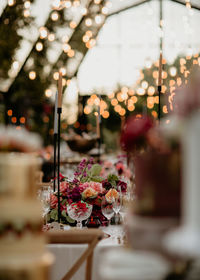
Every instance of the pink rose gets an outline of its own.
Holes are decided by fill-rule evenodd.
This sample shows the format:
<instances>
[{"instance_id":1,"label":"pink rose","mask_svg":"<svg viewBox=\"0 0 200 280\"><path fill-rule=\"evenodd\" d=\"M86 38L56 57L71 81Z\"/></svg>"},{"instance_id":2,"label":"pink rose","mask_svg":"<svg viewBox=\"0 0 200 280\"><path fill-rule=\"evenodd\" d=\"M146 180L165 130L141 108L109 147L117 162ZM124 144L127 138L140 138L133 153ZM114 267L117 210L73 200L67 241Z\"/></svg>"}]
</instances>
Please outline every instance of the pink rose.
<instances>
[{"instance_id":1,"label":"pink rose","mask_svg":"<svg viewBox=\"0 0 200 280\"><path fill-rule=\"evenodd\" d=\"M61 182L60 183L60 191L63 195L64 194L66 193L68 188L69 188L69 183L65 181Z\"/></svg>"},{"instance_id":2,"label":"pink rose","mask_svg":"<svg viewBox=\"0 0 200 280\"><path fill-rule=\"evenodd\" d=\"M103 192L103 188L101 183L95 182L90 182L90 187L94 190L99 193L102 193Z\"/></svg>"},{"instance_id":3,"label":"pink rose","mask_svg":"<svg viewBox=\"0 0 200 280\"><path fill-rule=\"evenodd\" d=\"M57 206L58 200L57 196L53 195L52 193L50 199L50 204L51 208L56 208Z\"/></svg>"}]
</instances>

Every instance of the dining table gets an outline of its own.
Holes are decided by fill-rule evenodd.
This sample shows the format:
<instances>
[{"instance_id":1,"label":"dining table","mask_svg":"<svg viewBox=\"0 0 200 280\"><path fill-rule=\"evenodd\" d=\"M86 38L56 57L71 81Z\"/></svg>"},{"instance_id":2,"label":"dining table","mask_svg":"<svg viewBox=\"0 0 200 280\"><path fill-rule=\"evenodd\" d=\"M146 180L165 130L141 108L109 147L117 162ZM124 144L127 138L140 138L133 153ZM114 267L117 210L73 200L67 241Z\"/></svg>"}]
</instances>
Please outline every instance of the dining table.
<instances>
[{"instance_id":1,"label":"dining table","mask_svg":"<svg viewBox=\"0 0 200 280\"><path fill-rule=\"evenodd\" d=\"M53 265L50 270L50 280L60 280L64 277L67 272L73 265L80 256L86 249L88 245L86 244L47 244L47 248L54 256L55 260ZM103 254L107 251L123 246L124 235L124 231L122 225L114 226L111 225L107 227L102 227L99 229L103 230L105 237L99 242L94 250L93 254L92 273L92 280L101 280L101 273L99 268L99 264L101 260ZM85 280L85 275L86 263L83 263L79 269L73 276L70 280Z\"/></svg>"}]
</instances>

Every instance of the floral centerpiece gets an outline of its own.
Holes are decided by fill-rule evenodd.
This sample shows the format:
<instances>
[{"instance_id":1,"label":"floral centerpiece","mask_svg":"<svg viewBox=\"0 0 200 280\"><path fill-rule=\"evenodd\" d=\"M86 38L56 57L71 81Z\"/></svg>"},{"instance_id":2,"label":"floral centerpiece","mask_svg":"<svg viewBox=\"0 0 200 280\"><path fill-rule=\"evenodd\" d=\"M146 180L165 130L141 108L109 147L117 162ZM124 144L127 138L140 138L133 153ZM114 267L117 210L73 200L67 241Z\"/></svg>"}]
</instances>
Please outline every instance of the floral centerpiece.
<instances>
[{"instance_id":1,"label":"floral centerpiece","mask_svg":"<svg viewBox=\"0 0 200 280\"><path fill-rule=\"evenodd\" d=\"M97 216L101 223L105 223L106 219L101 212L101 203L104 196L109 203L113 199L111 198L119 195L117 190L120 185L122 193L126 192L127 184L122 180L115 174L106 174L106 176L102 176L101 172L102 170L102 165L94 163L92 158L88 161L85 159L83 159L78 166L76 171L75 171L73 180L69 180L69 179L61 175L60 178L61 218L61 222L65 224L75 224L75 220L69 217L67 209L69 205L73 205L77 212L81 212L83 213L88 210L88 204L93 206L91 217L96 218ZM57 221L58 217L58 201L57 192L51 195L51 207L50 211L48 215L48 222Z\"/></svg>"}]
</instances>

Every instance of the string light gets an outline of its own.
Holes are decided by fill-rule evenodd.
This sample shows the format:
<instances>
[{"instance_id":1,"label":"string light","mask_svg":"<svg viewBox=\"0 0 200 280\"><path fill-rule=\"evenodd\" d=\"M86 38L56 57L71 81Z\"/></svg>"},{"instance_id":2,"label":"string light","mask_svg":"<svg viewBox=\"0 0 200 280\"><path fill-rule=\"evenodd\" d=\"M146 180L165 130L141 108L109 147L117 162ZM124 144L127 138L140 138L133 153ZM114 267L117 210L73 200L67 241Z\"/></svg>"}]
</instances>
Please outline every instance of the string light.
<instances>
[{"instance_id":1,"label":"string light","mask_svg":"<svg viewBox=\"0 0 200 280\"><path fill-rule=\"evenodd\" d=\"M18 61L14 61L12 65L13 68L16 72L19 68L19 62Z\"/></svg>"},{"instance_id":2,"label":"string light","mask_svg":"<svg viewBox=\"0 0 200 280\"><path fill-rule=\"evenodd\" d=\"M45 27L40 27L39 31L40 35L40 38L43 39L47 37L48 33L47 28Z\"/></svg>"},{"instance_id":3,"label":"string light","mask_svg":"<svg viewBox=\"0 0 200 280\"><path fill-rule=\"evenodd\" d=\"M36 50L40 52L41 51L43 50L43 44L40 42L39 41L36 45Z\"/></svg>"},{"instance_id":4,"label":"string light","mask_svg":"<svg viewBox=\"0 0 200 280\"><path fill-rule=\"evenodd\" d=\"M58 12L54 11L51 15L51 19L54 21L57 21L59 19L59 15Z\"/></svg>"},{"instance_id":5,"label":"string light","mask_svg":"<svg viewBox=\"0 0 200 280\"><path fill-rule=\"evenodd\" d=\"M31 5L30 1L25 1L24 6L26 9L29 9Z\"/></svg>"},{"instance_id":6,"label":"string light","mask_svg":"<svg viewBox=\"0 0 200 280\"><path fill-rule=\"evenodd\" d=\"M24 17L26 17L26 18L30 16L30 11L26 9L24 11Z\"/></svg>"},{"instance_id":7,"label":"string light","mask_svg":"<svg viewBox=\"0 0 200 280\"><path fill-rule=\"evenodd\" d=\"M74 57L75 53L75 51L71 49L67 52L67 54L70 58Z\"/></svg>"},{"instance_id":8,"label":"string light","mask_svg":"<svg viewBox=\"0 0 200 280\"><path fill-rule=\"evenodd\" d=\"M81 11L81 13L84 17L87 13L87 8L82 8Z\"/></svg>"},{"instance_id":9,"label":"string light","mask_svg":"<svg viewBox=\"0 0 200 280\"><path fill-rule=\"evenodd\" d=\"M96 25L97 23L98 25L102 23L102 19L101 15L96 15L95 18Z\"/></svg>"},{"instance_id":10,"label":"string light","mask_svg":"<svg viewBox=\"0 0 200 280\"><path fill-rule=\"evenodd\" d=\"M46 97L50 98L52 95L52 91L50 89L46 89L45 92Z\"/></svg>"},{"instance_id":11,"label":"string light","mask_svg":"<svg viewBox=\"0 0 200 280\"><path fill-rule=\"evenodd\" d=\"M48 40L51 42L55 40L55 35L52 33L51 32L48 36Z\"/></svg>"},{"instance_id":12,"label":"string light","mask_svg":"<svg viewBox=\"0 0 200 280\"><path fill-rule=\"evenodd\" d=\"M64 44L63 47L62 47L64 52L67 53L71 48L72 47L68 44Z\"/></svg>"},{"instance_id":13,"label":"string light","mask_svg":"<svg viewBox=\"0 0 200 280\"><path fill-rule=\"evenodd\" d=\"M63 67L58 70L62 73L63 76L67 75L66 74L66 69Z\"/></svg>"},{"instance_id":14,"label":"string light","mask_svg":"<svg viewBox=\"0 0 200 280\"><path fill-rule=\"evenodd\" d=\"M66 1L64 4L64 5L66 8L70 8L72 4L71 1Z\"/></svg>"},{"instance_id":15,"label":"string light","mask_svg":"<svg viewBox=\"0 0 200 280\"><path fill-rule=\"evenodd\" d=\"M176 67L172 66L174 67L170 67L169 72L172 77L175 77L177 73L177 71Z\"/></svg>"},{"instance_id":16,"label":"string light","mask_svg":"<svg viewBox=\"0 0 200 280\"><path fill-rule=\"evenodd\" d=\"M73 5L73 6L77 8L78 7L80 6L80 1L78 0L74 0Z\"/></svg>"},{"instance_id":17,"label":"string light","mask_svg":"<svg viewBox=\"0 0 200 280\"><path fill-rule=\"evenodd\" d=\"M13 113L11 109L10 108L7 112L8 116L12 116Z\"/></svg>"},{"instance_id":18,"label":"string light","mask_svg":"<svg viewBox=\"0 0 200 280\"><path fill-rule=\"evenodd\" d=\"M61 5L60 0L53 0L52 5L53 8L55 9L59 9L60 7L60 3Z\"/></svg>"},{"instance_id":19,"label":"string light","mask_svg":"<svg viewBox=\"0 0 200 280\"><path fill-rule=\"evenodd\" d=\"M16 117L12 117L11 120L12 123L16 123L17 122L17 118Z\"/></svg>"},{"instance_id":20,"label":"string light","mask_svg":"<svg viewBox=\"0 0 200 280\"><path fill-rule=\"evenodd\" d=\"M36 77L36 72L34 71L30 71L29 74L29 78L30 80L34 80Z\"/></svg>"},{"instance_id":21,"label":"string light","mask_svg":"<svg viewBox=\"0 0 200 280\"><path fill-rule=\"evenodd\" d=\"M91 18L87 18L85 21L85 25L89 27L90 26L92 25L92 19Z\"/></svg>"},{"instance_id":22,"label":"string light","mask_svg":"<svg viewBox=\"0 0 200 280\"><path fill-rule=\"evenodd\" d=\"M70 25L70 28L75 29L77 27L77 23L75 21L71 21L69 25Z\"/></svg>"},{"instance_id":23,"label":"string light","mask_svg":"<svg viewBox=\"0 0 200 280\"><path fill-rule=\"evenodd\" d=\"M11 6L12 6L16 3L15 0L8 0L8 5Z\"/></svg>"},{"instance_id":24,"label":"string light","mask_svg":"<svg viewBox=\"0 0 200 280\"><path fill-rule=\"evenodd\" d=\"M107 15L108 13L108 8L107 7L103 7L101 11L103 13L101 14Z\"/></svg>"},{"instance_id":25,"label":"string light","mask_svg":"<svg viewBox=\"0 0 200 280\"><path fill-rule=\"evenodd\" d=\"M20 120L19 120L21 124L24 124L26 120L25 117L20 117Z\"/></svg>"}]
</instances>

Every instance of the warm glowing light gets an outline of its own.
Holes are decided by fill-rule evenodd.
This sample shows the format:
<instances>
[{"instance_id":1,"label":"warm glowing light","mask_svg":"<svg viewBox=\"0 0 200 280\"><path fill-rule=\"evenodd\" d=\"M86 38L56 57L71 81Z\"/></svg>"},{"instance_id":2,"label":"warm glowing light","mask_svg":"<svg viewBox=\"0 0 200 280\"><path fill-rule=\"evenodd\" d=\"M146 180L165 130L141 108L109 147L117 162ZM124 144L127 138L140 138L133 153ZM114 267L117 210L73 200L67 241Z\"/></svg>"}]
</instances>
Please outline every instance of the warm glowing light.
<instances>
[{"instance_id":1,"label":"warm glowing light","mask_svg":"<svg viewBox=\"0 0 200 280\"><path fill-rule=\"evenodd\" d=\"M69 78L66 83L68 87L70 85L71 81Z\"/></svg>"},{"instance_id":2,"label":"warm glowing light","mask_svg":"<svg viewBox=\"0 0 200 280\"><path fill-rule=\"evenodd\" d=\"M136 103L138 99L136 96L132 96L131 99L133 102L134 103Z\"/></svg>"},{"instance_id":3,"label":"warm glowing light","mask_svg":"<svg viewBox=\"0 0 200 280\"><path fill-rule=\"evenodd\" d=\"M59 19L59 15L58 12L54 11L51 15L51 19L54 21L57 21Z\"/></svg>"},{"instance_id":4,"label":"warm glowing light","mask_svg":"<svg viewBox=\"0 0 200 280\"><path fill-rule=\"evenodd\" d=\"M86 35L85 34L82 38L83 42L86 43L91 39Z\"/></svg>"},{"instance_id":5,"label":"warm glowing light","mask_svg":"<svg viewBox=\"0 0 200 280\"><path fill-rule=\"evenodd\" d=\"M130 89L128 91L129 96L133 96L135 94L134 90Z\"/></svg>"},{"instance_id":6,"label":"warm glowing light","mask_svg":"<svg viewBox=\"0 0 200 280\"><path fill-rule=\"evenodd\" d=\"M97 15L96 14L95 19L96 24L101 24L102 23L102 19L101 15Z\"/></svg>"},{"instance_id":7,"label":"warm glowing light","mask_svg":"<svg viewBox=\"0 0 200 280\"><path fill-rule=\"evenodd\" d=\"M81 11L81 13L84 17L87 13L87 8L82 8Z\"/></svg>"},{"instance_id":8,"label":"warm glowing light","mask_svg":"<svg viewBox=\"0 0 200 280\"><path fill-rule=\"evenodd\" d=\"M135 106L130 104L129 106L128 104L128 110L130 111L134 111L135 110Z\"/></svg>"},{"instance_id":9,"label":"warm glowing light","mask_svg":"<svg viewBox=\"0 0 200 280\"><path fill-rule=\"evenodd\" d=\"M145 94L145 90L142 88L138 88L137 90L137 94L140 95L144 95Z\"/></svg>"},{"instance_id":10,"label":"warm glowing light","mask_svg":"<svg viewBox=\"0 0 200 280\"><path fill-rule=\"evenodd\" d=\"M90 114L91 112L91 107L89 106L85 106L84 111L85 114Z\"/></svg>"},{"instance_id":11,"label":"warm glowing light","mask_svg":"<svg viewBox=\"0 0 200 280\"><path fill-rule=\"evenodd\" d=\"M31 4L30 1L25 1L24 6L26 9L29 9Z\"/></svg>"},{"instance_id":12,"label":"warm glowing light","mask_svg":"<svg viewBox=\"0 0 200 280\"><path fill-rule=\"evenodd\" d=\"M55 35L52 33L51 32L48 36L48 40L51 42L55 40Z\"/></svg>"},{"instance_id":13,"label":"warm glowing light","mask_svg":"<svg viewBox=\"0 0 200 280\"><path fill-rule=\"evenodd\" d=\"M155 96L154 98L154 102L157 104L159 104L159 96Z\"/></svg>"},{"instance_id":14,"label":"warm glowing light","mask_svg":"<svg viewBox=\"0 0 200 280\"><path fill-rule=\"evenodd\" d=\"M167 106L165 104L163 107L163 113L167 114L168 112Z\"/></svg>"},{"instance_id":15,"label":"warm glowing light","mask_svg":"<svg viewBox=\"0 0 200 280\"><path fill-rule=\"evenodd\" d=\"M177 85L180 86L181 86L182 82L181 78L179 76L177 79Z\"/></svg>"},{"instance_id":16,"label":"warm glowing light","mask_svg":"<svg viewBox=\"0 0 200 280\"><path fill-rule=\"evenodd\" d=\"M20 123L24 124L25 122L25 117L20 117Z\"/></svg>"},{"instance_id":17,"label":"warm glowing light","mask_svg":"<svg viewBox=\"0 0 200 280\"><path fill-rule=\"evenodd\" d=\"M75 21L71 21L69 25L71 27L69 28L75 29L77 27L77 23Z\"/></svg>"},{"instance_id":18,"label":"warm glowing light","mask_svg":"<svg viewBox=\"0 0 200 280\"><path fill-rule=\"evenodd\" d=\"M109 94L108 97L110 99L114 98L115 94L113 92Z\"/></svg>"},{"instance_id":19,"label":"warm glowing light","mask_svg":"<svg viewBox=\"0 0 200 280\"><path fill-rule=\"evenodd\" d=\"M17 71L19 68L19 62L18 61L14 61L12 65L13 69Z\"/></svg>"},{"instance_id":20,"label":"warm glowing light","mask_svg":"<svg viewBox=\"0 0 200 280\"><path fill-rule=\"evenodd\" d=\"M54 80L58 80L59 78L59 72L55 72L53 75Z\"/></svg>"},{"instance_id":21,"label":"warm glowing light","mask_svg":"<svg viewBox=\"0 0 200 280\"><path fill-rule=\"evenodd\" d=\"M65 1L65 6L66 8L70 8L72 4L71 1L67 0L69 1Z\"/></svg>"},{"instance_id":22,"label":"warm glowing light","mask_svg":"<svg viewBox=\"0 0 200 280\"><path fill-rule=\"evenodd\" d=\"M64 44L62 47L63 50L66 54L71 48L72 47L68 44Z\"/></svg>"},{"instance_id":23,"label":"warm glowing light","mask_svg":"<svg viewBox=\"0 0 200 280\"><path fill-rule=\"evenodd\" d=\"M172 77L175 77L177 73L177 71L176 67L170 67L169 72Z\"/></svg>"},{"instance_id":24,"label":"warm glowing light","mask_svg":"<svg viewBox=\"0 0 200 280\"><path fill-rule=\"evenodd\" d=\"M53 0L52 4L53 8L58 9L60 8L60 0Z\"/></svg>"},{"instance_id":25,"label":"warm glowing light","mask_svg":"<svg viewBox=\"0 0 200 280\"><path fill-rule=\"evenodd\" d=\"M62 73L63 76L67 75L66 74L66 69L63 67L58 70Z\"/></svg>"},{"instance_id":26,"label":"warm glowing light","mask_svg":"<svg viewBox=\"0 0 200 280\"><path fill-rule=\"evenodd\" d=\"M162 85L161 90L162 93L165 93L167 89L168 88L164 85Z\"/></svg>"},{"instance_id":27,"label":"warm glowing light","mask_svg":"<svg viewBox=\"0 0 200 280\"><path fill-rule=\"evenodd\" d=\"M48 98L52 96L52 91L50 89L46 89L45 92L46 97L48 97Z\"/></svg>"},{"instance_id":28,"label":"warm glowing light","mask_svg":"<svg viewBox=\"0 0 200 280\"><path fill-rule=\"evenodd\" d=\"M67 54L70 58L74 56L75 55L75 51L71 49L67 52Z\"/></svg>"},{"instance_id":29,"label":"warm glowing light","mask_svg":"<svg viewBox=\"0 0 200 280\"><path fill-rule=\"evenodd\" d=\"M11 109L10 108L7 112L8 116L12 116L13 113Z\"/></svg>"},{"instance_id":30,"label":"warm glowing light","mask_svg":"<svg viewBox=\"0 0 200 280\"><path fill-rule=\"evenodd\" d=\"M34 71L30 71L29 74L29 79L34 80L36 77L36 72Z\"/></svg>"},{"instance_id":31,"label":"warm glowing light","mask_svg":"<svg viewBox=\"0 0 200 280\"><path fill-rule=\"evenodd\" d=\"M16 117L12 117L11 120L12 123L16 123L17 122L17 118Z\"/></svg>"},{"instance_id":32,"label":"warm glowing light","mask_svg":"<svg viewBox=\"0 0 200 280\"><path fill-rule=\"evenodd\" d=\"M86 47L90 49L91 48L93 48L96 44L96 40L94 39L92 39L86 43Z\"/></svg>"},{"instance_id":33,"label":"warm glowing light","mask_svg":"<svg viewBox=\"0 0 200 280\"><path fill-rule=\"evenodd\" d=\"M49 117L48 116L44 116L43 118L43 122L46 123L50 122L49 121Z\"/></svg>"},{"instance_id":34,"label":"warm glowing light","mask_svg":"<svg viewBox=\"0 0 200 280\"><path fill-rule=\"evenodd\" d=\"M8 0L8 4L9 6L13 6L15 4L15 0Z\"/></svg>"},{"instance_id":35,"label":"warm glowing light","mask_svg":"<svg viewBox=\"0 0 200 280\"><path fill-rule=\"evenodd\" d=\"M64 35L62 38L62 42L65 43L66 43L70 40L69 39L68 35Z\"/></svg>"},{"instance_id":36,"label":"warm glowing light","mask_svg":"<svg viewBox=\"0 0 200 280\"><path fill-rule=\"evenodd\" d=\"M180 58L180 63L181 67L182 65L186 64L186 60L184 58Z\"/></svg>"},{"instance_id":37,"label":"warm glowing light","mask_svg":"<svg viewBox=\"0 0 200 280\"><path fill-rule=\"evenodd\" d=\"M158 78L158 71L153 71L153 78L156 79Z\"/></svg>"},{"instance_id":38,"label":"warm glowing light","mask_svg":"<svg viewBox=\"0 0 200 280\"><path fill-rule=\"evenodd\" d=\"M91 38L93 34L91 30L87 30L85 34L86 35L90 38Z\"/></svg>"},{"instance_id":39,"label":"warm glowing light","mask_svg":"<svg viewBox=\"0 0 200 280\"><path fill-rule=\"evenodd\" d=\"M143 81L141 85L143 89L147 89L148 87L148 82L147 81Z\"/></svg>"},{"instance_id":40,"label":"warm glowing light","mask_svg":"<svg viewBox=\"0 0 200 280\"><path fill-rule=\"evenodd\" d=\"M162 71L162 79L166 79L168 75L166 71Z\"/></svg>"},{"instance_id":41,"label":"warm glowing light","mask_svg":"<svg viewBox=\"0 0 200 280\"><path fill-rule=\"evenodd\" d=\"M25 9L24 12L24 17L26 17L26 18L30 16L30 10Z\"/></svg>"},{"instance_id":42,"label":"warm glowing light","mask_svg":"<svg viewBox=\"0 0 200 280\"><path fill-rule=\"evenodd\" d=\"M94 99L94 104L97 106L101 105L100 104L100 99L98 97Z\"/></svg>"},{"instance_id":43,"label":"warm glowing light","mask_svg":"<svg viewBox=\"0 0 200 280\"><path fill-rule=\"evenodd\" d=\"M117 99L120 103L121 101L122 103L123 99L121 92L120 91L117 95Z\"/></svg>"},{"instance_id":44,"label":"warm glowing light","mask_svg":"<svg viewBox=\"0 0 200 280\"><path fill-rule=\"evenodd\" d=\"M92 106L94 103L93 99L89 98L87 101L88 105Z\"/></svg>"},{"instance_id":45,"label":"warm glowing light","mask_svg":"<svg viewBox=\"0 0 200 280\"><path fill-rule=\"evenodd\" d=\"M114 106L116 106L118 103L117 98L116 100L115 98L111 100L111 104Z\"/></svg>"},{"instance_id":46,"label":"warm glowing light","mask_svg":"<svg viewBox=\"0 0 200 280\"><path fill-rule=\"evenodd\" d=\"M101 4L99 3L103 0L94 0L94 3L98 5L99 4Z\"/></svg>"},{"instance_id":47,"label":"warm glowing light","mask_svg":"<svg viewBox=\"0 0 200 280\"><path fill-rule=\"evenodd\" d=\"M43 44L40 42L39 41L36 45L36 50L38 51L42 51L43 49Z\"/></svg>"},{"instance_id":48,"label":"warm glowing light","mask_svg":"<svg viewBox=\"0 0 200 280\"><path fill-rule=\"evenodd\" d=\"M92 19L91 18L87 18L85 21L85 25L89 27L90 26L92 25Z\"/></svg>"},{"instance_id":49,"label":"warm glowing light","mask_svg":"<svg viewBox=\"0 0 200 280\"><path fill-rule=\"evenodd\" d=\"M170 79L169 84L170 87L175 85L175 80L171 80Z\"/></svg>"},{"instance_id":50,"label":"warm glowing light","mask_svg":"<svg viewBox=\"0 0 200 280\"><path fill-rule=\"evenodd\" d=\"M108 111L104 111L102 114L103 118L108 118L110 114L109 113Z\"/></svg>"},{"instance_id":51,"label":"warm glowing light","mask_svg":"<svg viewBox=\"0 0 200 280\"><path fill-rule=\"evenodd\" d=\"M40 27L39 31L40 35L40 39L41 37L43 39L47 37L48 33L46 27Z\"/></svg>"},{"instance_id":52,"label":"warm glowing light","mask_svg":"<svg viewBox=\"0 0 200 280\"><path fill-rule=\"evenodd\" d=\"M101 11L102 11L102 14L107 15L108 13L108 8L107 7L103 7Z\"/></svg>"},{"instance_id":53,"label":"warm glowing light","mask_svg":"<svg viewBox=\"0 0 200 280\"><path fill-rule=\"evenodd\" d=\"M157 112L156 111L152 111L151 113L154 118L157 118L158 116Z\"/></svg>"},{"instance_id":54,"label":"warm glowing light","mask_svg":"<svg viewBox=\"0 0 200 280\"><path fill-rule=\"evenodd\" d=\"M148 95L152 96L152 94L153 96L155 92L155 88L152 86L151 85L148 89Z\"/></svg>"},{"instance_id":55,"label":"warm glowing light","mask_svg":"<svg viewBox=\"0 0 200 280\"><path fill-rule=\"evenodd\" d=\"M119 105L116 105L114 108L114 110L117 112L121 112L119 111L123 108Z\"/></svg>"},{"instance_id":56,"label":"warm glowing light","mask_svg":"<svg viewBox=\"0 0 200 280\"><path fill-rule=\"evenodd\" d=\"M126 110L123 108L121 108L119 112L120 115L123 116L126 114Z\"/></svg>"}]
</instances>

